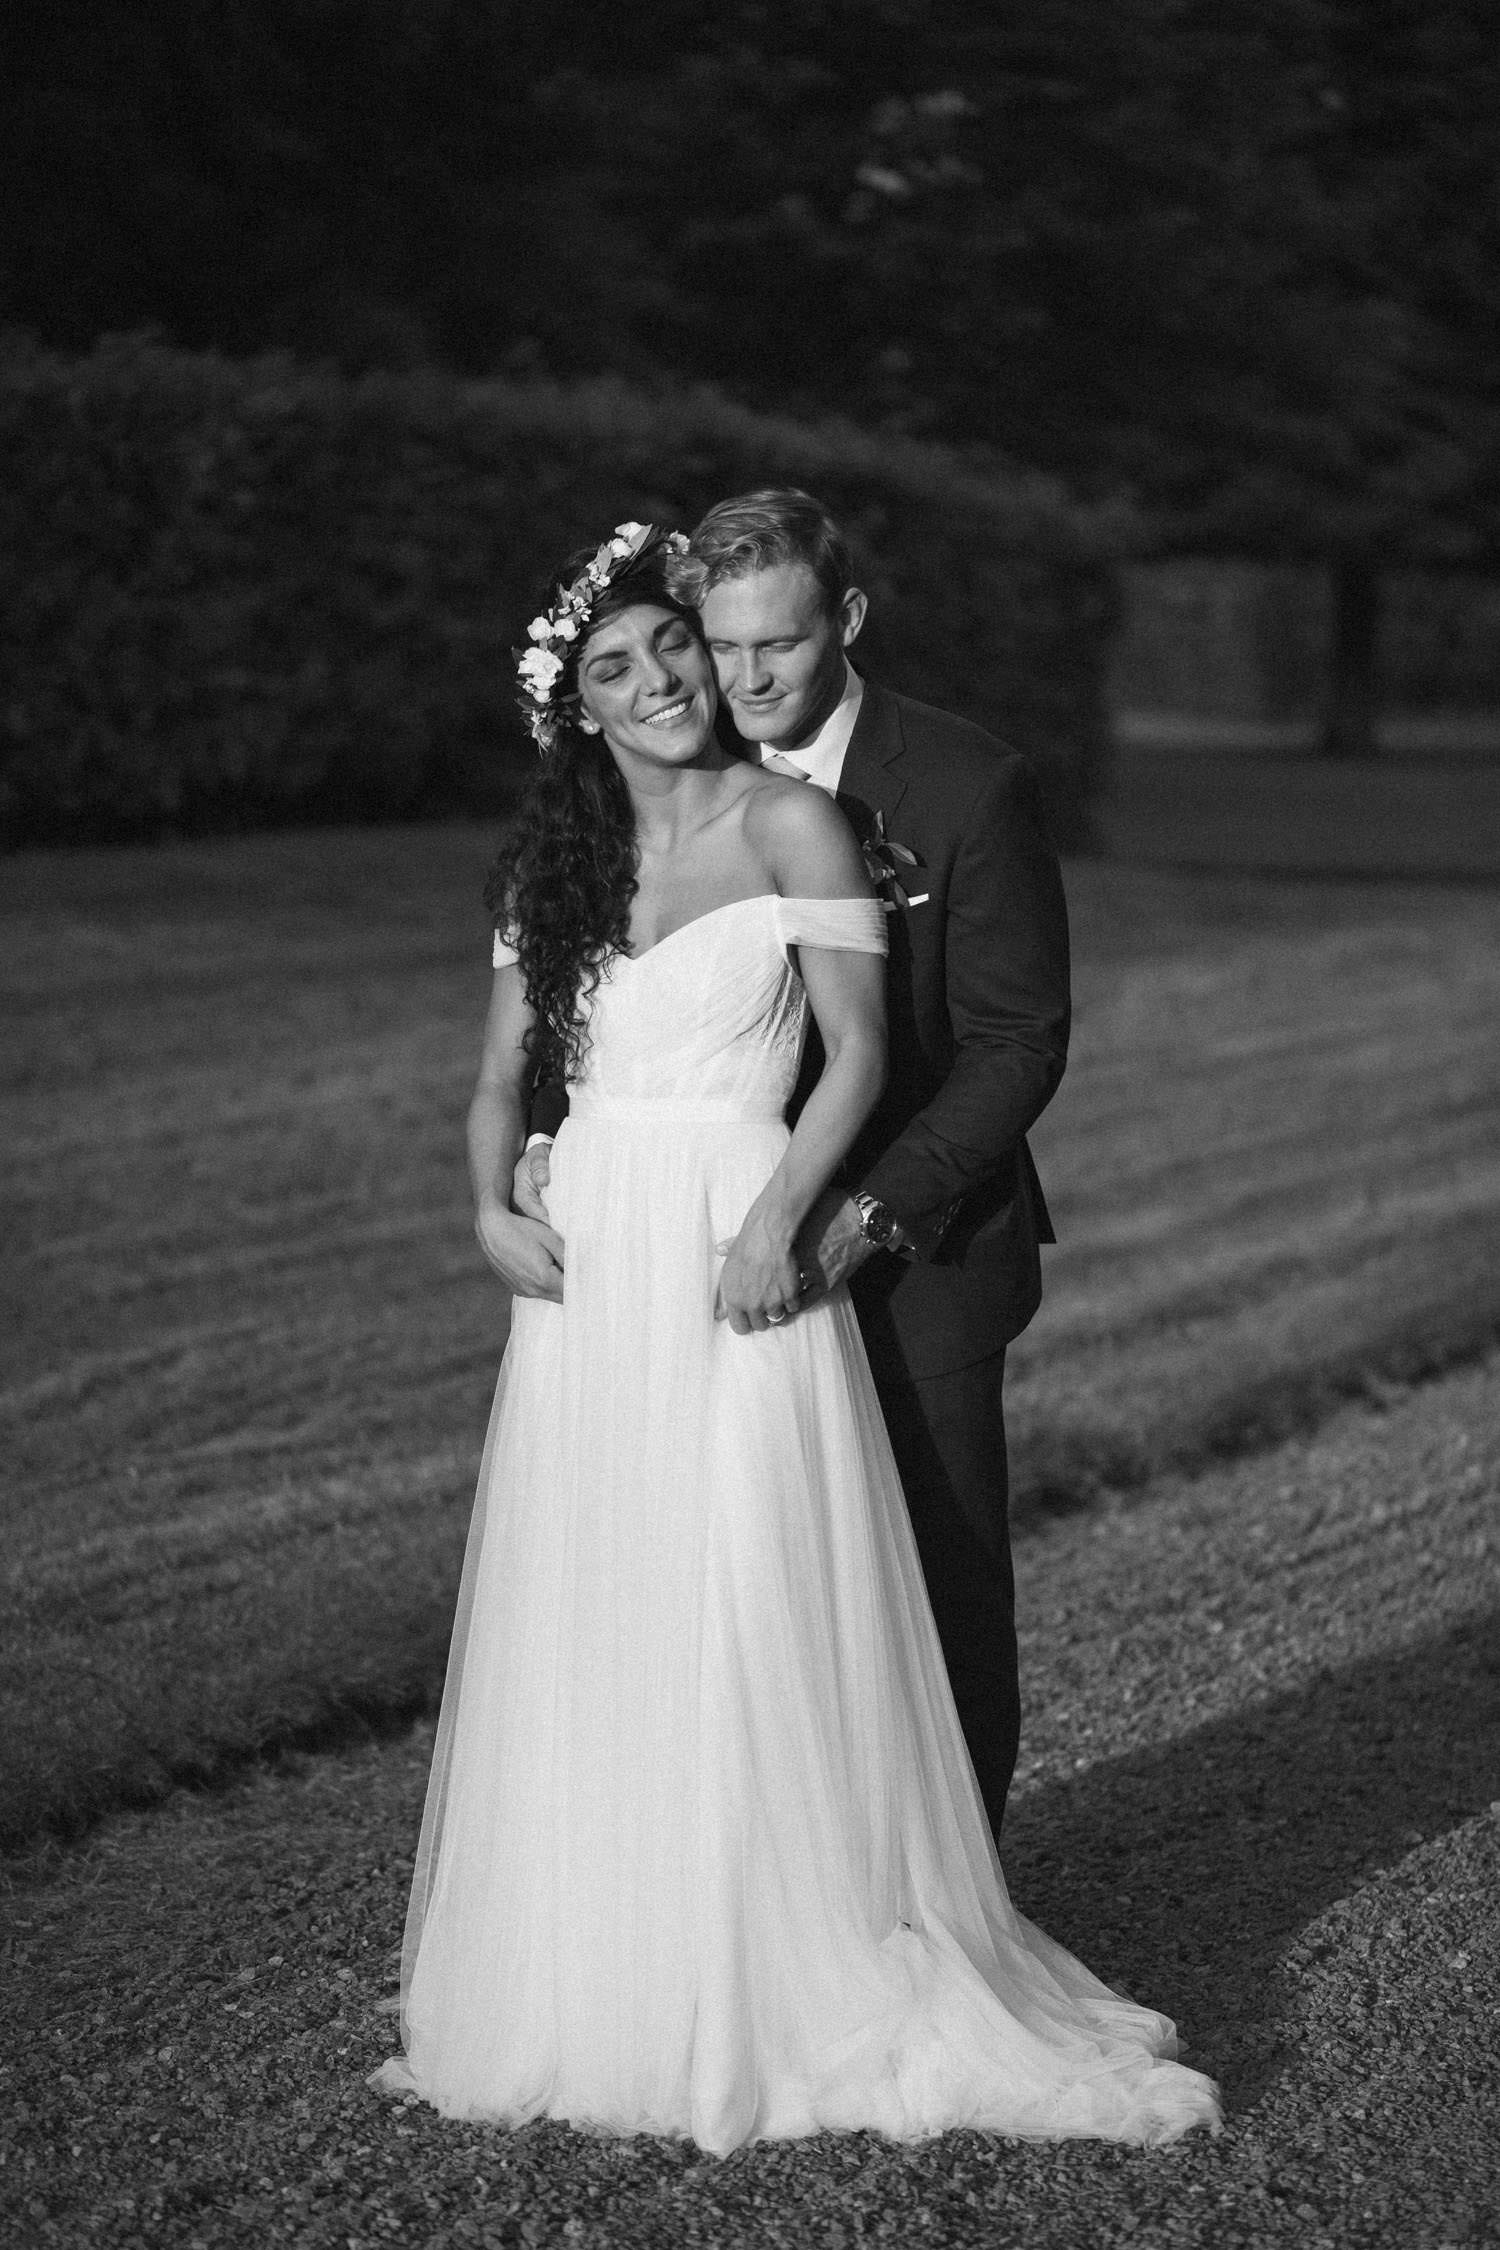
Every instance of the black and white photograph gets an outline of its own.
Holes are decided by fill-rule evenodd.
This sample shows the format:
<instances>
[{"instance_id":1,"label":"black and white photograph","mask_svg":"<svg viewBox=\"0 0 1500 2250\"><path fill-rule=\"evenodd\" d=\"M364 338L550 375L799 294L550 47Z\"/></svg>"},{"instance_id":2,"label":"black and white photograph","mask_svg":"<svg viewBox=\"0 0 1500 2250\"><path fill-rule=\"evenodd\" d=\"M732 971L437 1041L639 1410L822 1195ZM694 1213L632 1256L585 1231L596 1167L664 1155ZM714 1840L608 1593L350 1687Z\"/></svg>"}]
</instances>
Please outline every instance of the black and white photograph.
<instances>
[{"instance_id":1,"label":"black and white photograph","mask_svg":"<svg viewBox=\"0 0 1500 2250\"><path fill-rule=\"evenodd\" d=\"M16 0L0 30L0 1533L0 2243L34 2250L1500 2250L1500 25L1488 0L554 0Z\"/></svg>"}]
</instances>

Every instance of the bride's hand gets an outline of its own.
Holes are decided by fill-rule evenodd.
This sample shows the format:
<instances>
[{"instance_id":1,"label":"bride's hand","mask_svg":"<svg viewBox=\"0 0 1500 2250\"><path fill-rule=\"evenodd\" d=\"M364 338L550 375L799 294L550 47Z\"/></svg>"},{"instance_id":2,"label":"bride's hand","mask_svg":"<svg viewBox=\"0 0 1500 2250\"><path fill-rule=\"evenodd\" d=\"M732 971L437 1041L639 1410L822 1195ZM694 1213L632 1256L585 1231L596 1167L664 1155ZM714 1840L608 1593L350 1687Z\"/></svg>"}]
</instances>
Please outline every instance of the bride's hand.
<instances>
[{"instance_id":1,"label":"bride's hand","mask_svg":"<svg viewBox=\"0 0 1500 2250\"><path fill-rule=\"evenodd\" d=\"M753 1210L736 1238L715 1246L725 1257L716 1295L715 1319L727 1319L734 1333L742 1335L780 1325L798 1311L802 1285L797 1263L789 1245L778 1242Z\"/></svg>"},{"instance_id":2,"label":"bride's hand","mask_svg":"<svg viewBox=\"0 0 1500 2250\"><path fill-rule=\"evenodd\" d=\"M495 1273L515 1295L561 1302L563 1295L564 1246L562 1237L549 1226L509 1210L496 1195L483 1196L476 1212L475 1231L483 1254Z\"/></svg>"}]
</instances>

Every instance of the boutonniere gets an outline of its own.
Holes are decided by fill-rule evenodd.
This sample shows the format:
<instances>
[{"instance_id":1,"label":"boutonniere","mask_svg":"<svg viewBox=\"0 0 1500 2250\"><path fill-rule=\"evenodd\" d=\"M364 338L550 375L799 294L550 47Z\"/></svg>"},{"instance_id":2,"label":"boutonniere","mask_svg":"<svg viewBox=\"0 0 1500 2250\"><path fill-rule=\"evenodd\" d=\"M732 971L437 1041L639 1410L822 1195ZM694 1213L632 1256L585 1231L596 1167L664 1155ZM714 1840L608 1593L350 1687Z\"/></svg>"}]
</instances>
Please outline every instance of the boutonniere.
<instances>
[{"instance_id":1,"label":"boutonniere","mask_svg":"<svg viewBox=\"0 0 1500 2250\"><path fill-rule=\"evenodd\" d=\"M921 862L917 854L908 847L887 835L883 810L876 810L872 830L862 841L862 853L867 874L887 911L912 903L901 881L901 869L920 867Z\"/></svg>"}]
</instances>

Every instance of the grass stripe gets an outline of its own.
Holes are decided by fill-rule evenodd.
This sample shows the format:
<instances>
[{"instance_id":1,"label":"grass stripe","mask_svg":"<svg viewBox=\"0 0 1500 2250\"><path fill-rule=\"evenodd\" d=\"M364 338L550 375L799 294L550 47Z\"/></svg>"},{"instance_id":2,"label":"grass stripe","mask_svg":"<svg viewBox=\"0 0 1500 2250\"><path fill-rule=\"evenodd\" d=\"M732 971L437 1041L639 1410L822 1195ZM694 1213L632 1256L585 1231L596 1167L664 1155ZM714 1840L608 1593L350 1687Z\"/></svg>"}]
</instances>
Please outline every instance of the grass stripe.
<instances>
[{"instance_id":1,"label":"grass stripe","mask_svg":"<svg viewBox=\"0 0 1500 2250\"><path fill-rule=\"evenodd\" d=\"M0 1583L0 1783L9 1843L232 1763L263 1745L420 1708L437 1679L484 1418L504 1338L504 1305L471 1246L460 1129L488 975L477 897L486 839L459 827L256 839L147 852L32 856L9 864L0 971L21 1032L0 1060L0 1111L7 1137L4 1420L4 1571ZM1345 1395L1473 1353L1500 1325L1500 1189L1494 1166L1500 914L1477 892L1200 879L1081 864L1069 871L1079 967L1076 1059L1036 1142L1061 1233L1042 1315L1014 1350L1010 1396L1020 1495L1027 1520L1317 1421Z\"/></svg>"}]
</instances>

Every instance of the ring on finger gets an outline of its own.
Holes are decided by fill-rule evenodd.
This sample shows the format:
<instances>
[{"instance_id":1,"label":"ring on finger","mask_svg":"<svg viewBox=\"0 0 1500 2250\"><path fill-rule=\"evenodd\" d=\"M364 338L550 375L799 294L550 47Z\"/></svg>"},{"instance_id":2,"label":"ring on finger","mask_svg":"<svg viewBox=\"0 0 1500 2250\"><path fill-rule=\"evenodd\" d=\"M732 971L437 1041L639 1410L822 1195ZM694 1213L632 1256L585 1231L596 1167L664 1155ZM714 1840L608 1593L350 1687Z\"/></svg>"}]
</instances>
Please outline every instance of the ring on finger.
<instances>
[{"instance_id":1,"label":"ring on finger","mask_svg":"<svg viewBox=\"0 0 1500 2250\"><path fill-rule=\"evenodd\" d=\"M784 1322L787 1317L787 1309L783 1306L781 1309L773 1311L768 1310L765 1316L769 1324L778 1325Z\"/></svg>"}]
</instances>

